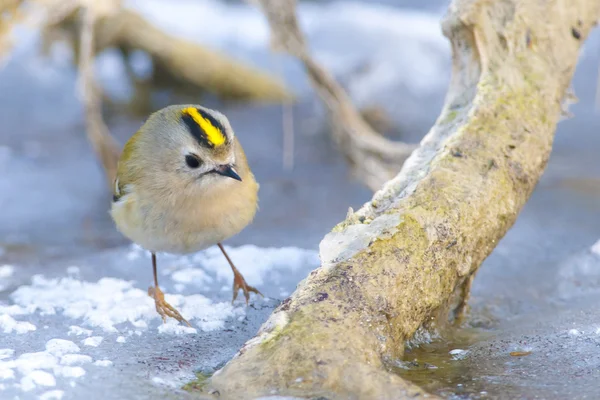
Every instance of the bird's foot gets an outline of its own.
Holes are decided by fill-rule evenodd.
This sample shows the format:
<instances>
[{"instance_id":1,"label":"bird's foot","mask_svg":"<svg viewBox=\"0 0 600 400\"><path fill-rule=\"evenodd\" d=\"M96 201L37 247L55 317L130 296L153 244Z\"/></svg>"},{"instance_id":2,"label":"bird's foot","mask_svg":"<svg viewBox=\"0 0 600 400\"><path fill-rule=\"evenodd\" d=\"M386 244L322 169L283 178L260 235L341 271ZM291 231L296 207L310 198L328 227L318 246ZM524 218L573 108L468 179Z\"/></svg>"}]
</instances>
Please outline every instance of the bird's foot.
<instances>
[{"instance_id":1,"label":"bird's foot","mask_svg":"<svg viewBox=\"0 0 600 400\"><path fill-rule=\"evenodd\" d=\"M257 289L247 284L244 278L237 270L234 274L233 291L233 295L232 304L234 303L238 295L239 290L242 289L246 300L246 305L248 305L249 300L250 296L250 292L256 293L262 297L264 297L262 293Z\"/></svg>"},{"instance_id":2,"label":"bird's foot","mask_svg":"<svg viewBox=\"0 0 600 400\"><path fill-rule=\"evenodd\" d=\"M166 318L169 317L173 318L180 322L184 323L191 327L190 323L184 318L181 315L175 308L165 301L163 293L160 288L156 287L148 287L148 295L154 299L157 312L161 315L164 324L166 322Z\"/></svg>"}]
</instances>

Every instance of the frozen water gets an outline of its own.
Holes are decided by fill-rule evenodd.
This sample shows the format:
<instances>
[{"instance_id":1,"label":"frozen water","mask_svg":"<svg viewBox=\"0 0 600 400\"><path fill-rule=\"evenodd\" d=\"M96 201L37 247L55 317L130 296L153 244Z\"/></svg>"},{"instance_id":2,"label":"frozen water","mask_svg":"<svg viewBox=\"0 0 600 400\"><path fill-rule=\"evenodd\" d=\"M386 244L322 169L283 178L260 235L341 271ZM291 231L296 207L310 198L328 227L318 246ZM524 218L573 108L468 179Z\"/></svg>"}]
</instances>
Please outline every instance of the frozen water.
<instances>
[{"instance_id":1,"label":"frozen water","mask_svg":"<svg viewBox=\"0 0 600 400\"><path fill-rule=\"evenodd\" d=\"M94 259L80 260L67 268L60 264L44 267L45 274L34 274L28 282L17 287L8 297L9 301L0 304L0 321L12 321L5 328L10 327L3 338L6 347L0 350L0 394L19 396L30 393L36 396L78 398L79 391L110 373L114 365L125 367L133 357L141 362L145 359L159 357L149 378L169 387L178 387L193 377L192 368L200 362L212 369L228 358L277 303L254 296L250 309L241 302L231 305L231 292L223 293L220 289L226 281L231 289L231 270L218 248L187 256L159 255L160 280L166 299L186 317L194 327L183 326L171 318L163 324L146 289L147 285L138 283L138 277L143 276L145 281L151 281L148 253L133 244L130 248L111 251ZM261 248L254 246L226 247L231 257L240 261L239 268L249 282L267 293L293 290L293 284L310 270L318 266L318 257L315 251L296 248ZM104 265L108 259L115 270L98 271L88 265ZM184 293L174 295L168 290L177 282L185 286ZM132 368L126 379L142 379L140 368ZM33 321L48 328L29 331L23 328ZM233 341L238 346L230 347L215 344L220 340ZM27 334L28 350L16 338ZM159 356L155 351L156 342L165 349ZM212 343L209 348L198 352L205 343ZM81 379L89 379L85 385L76 384ZM175 354L170 351L171 345L179 348ZM254 328L240 336L250 325ZM48 391L47 387L56 387L56 391Z\"/></svg>"}]
</instances>

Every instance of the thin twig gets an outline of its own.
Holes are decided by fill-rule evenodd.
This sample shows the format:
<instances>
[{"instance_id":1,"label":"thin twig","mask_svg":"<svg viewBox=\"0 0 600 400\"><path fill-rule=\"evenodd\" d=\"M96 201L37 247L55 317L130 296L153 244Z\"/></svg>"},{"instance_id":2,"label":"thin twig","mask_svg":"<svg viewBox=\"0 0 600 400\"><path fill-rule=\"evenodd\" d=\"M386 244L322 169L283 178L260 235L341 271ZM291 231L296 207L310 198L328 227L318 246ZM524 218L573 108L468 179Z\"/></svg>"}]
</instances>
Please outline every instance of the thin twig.
<instances>
[{"instance_id":1,"label":"thin twig","mask_svg":"<svg viewBox=\"0 0 600 400\"><path fill-rule=\"evenodd\" d=\"M94 59L94 26L96 18L93 6L89 4L82 9L83 15L81 25L80 52L79 63L79 74L77 87L79 96L84 105L86 121L86 131L88 138L100 160L104 168L109 187L112 187L112 183L116 174L117 164L120 152L117 143L111 134L102 117L101 104L97 86L94 77L93 63Z\"/></svg>"}]
</instances>

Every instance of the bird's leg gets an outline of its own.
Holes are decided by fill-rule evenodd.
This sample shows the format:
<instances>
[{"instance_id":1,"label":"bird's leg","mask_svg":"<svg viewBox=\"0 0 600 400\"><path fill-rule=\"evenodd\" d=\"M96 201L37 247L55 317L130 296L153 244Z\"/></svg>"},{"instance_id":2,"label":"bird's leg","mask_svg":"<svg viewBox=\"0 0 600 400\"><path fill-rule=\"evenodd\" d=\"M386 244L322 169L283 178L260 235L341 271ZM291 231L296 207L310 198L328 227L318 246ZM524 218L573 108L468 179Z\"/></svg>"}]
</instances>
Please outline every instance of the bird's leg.
<instances>
[{"instance_id":1,"label":"bird's leg","mask_svg":"<svg viewBox=\"0 0 600 400\"><path fill-rule=\"evenodd\" d=\"M263 297L262 293L255 288L247 284L243 276L237 269L228 255L221 243L218 243L218 247L220 248L232 269L234 275L233 288L233 294L232 305L237 297L239 290L242 289L246 300L246 304L248 305L250 294L251 291Z\"/></svg>"},{"instance_id":2,"label":"bird's leg","mask_svg":"<svg viewBox=\"0 0 600 400\"><path fill-rule=\"evenodd\" d=\"M148 287L148 293L150 297L154 298L155 302L156 309L162 318L164 324L167 317L171 317L177 320L186 324L191 327L190 323L185 319L181 315L175 308L165 301L163 293L159 287L158 283L157 272L157 266L156 257L155 253L152 253L152 260L154 279L154 287Z\"/></svg>"}]
</instances>

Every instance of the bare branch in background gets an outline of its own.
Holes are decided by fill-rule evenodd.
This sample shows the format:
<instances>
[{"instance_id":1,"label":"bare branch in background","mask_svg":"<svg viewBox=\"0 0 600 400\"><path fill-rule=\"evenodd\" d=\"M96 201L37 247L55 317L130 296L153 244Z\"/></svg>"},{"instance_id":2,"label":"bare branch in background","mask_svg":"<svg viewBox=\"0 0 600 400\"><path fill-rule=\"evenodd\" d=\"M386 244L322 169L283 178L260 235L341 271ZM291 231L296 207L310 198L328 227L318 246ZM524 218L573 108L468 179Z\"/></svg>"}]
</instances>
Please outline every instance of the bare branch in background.
<instances>
[{"instance_id":1,"label":"bare branch in background","mask_svg":"<svg viewBox=\"0 0 600 400\"><path fill-rule=\"evenodd\" d=\"M0 62L4 59L10 51L12 43L10 37L10 32L13 26L20 22L22 19L22 14L19 9L20 6L23 0L0 0Z\"/></svg>"},{"instance_id":2,"label":"bare branch in background","mask_svg":"<svg viewBox=\"0 0 600 400\"><path fill-rule=\"evenodd\" d=\"M87 137L104 168L109 187L111 189L117 170L117 165L120 153L120 147L112 136L102 117L102 106L98 88L94 76L93 64L94 60L94 28L96 20L94 5L90 4L82 9L81 33L79 57L79 76L78 87L81 99L84 105Z\"/></svg>"},{"instance_id":3,"label":"bare branch in background","mask_svg":"<svg viewBox=\"0 0 600 400\"><path fill-rule=\"evenodd\" d=\"M389 371L402 356L405 343L419 329L444 325L464 309L471 281L482 261L487 257L514 222L532 192L544 170L552 148L553 137L582 43L600 17L600 3L596 0L497 1L479 0L454 0L443 23L444 34L450 39L453 51L453 74L441 116L403 167L401 172L374 195L373 200L349 216L321 241L320 249L321 265L299 284L296 291L275 310L254 338L248 341L234 358L201 387L207 395L219 393L221 398L245 399L274 396L338 399L395 399L424 397L423 391ZM333 115L356 117L356 113L328 79L319 85ZM346 141L358 133L342 133ZM301 52L286 42L286 46L301 56ZM281 37L293 45L294 37ZM345 128L358 126L355 120Z\"/></svg>"},{"instance_id":4,"label":"bare branch in background","mask_svg":"<svg viewBox=\"0 0 600 400\"><path fill-rule=\"evenodd\" d=\"M120 147L111 135L102 117L102 102L104 95L94 79L93 62L97 53L106 48L114 47L126 54L133 50L142 50L151 57L156 71L171 79L170 84L177 82L184 86L195 88L195 92L206 90L222 97L253 101L284 102L292 101L294 97L280 81L261 71L234 60L225 55L188 40L173 36L161 30L132 10L123 8L120 0L0 0L0 57L9 54L10 48L9 33L17 23L25 22L34 27L42 30L44 48L48 49L54 40L66 40L70 42L79 71L79 93L84 106L88 139L106 171L106 176L111 186L114 175ZM24 11L19 8L26 3L31 7Z\"/></svg>"},{"instance_id":5,"label":"bare branch in background","mask_svg":"<svg viewBox=\"0 0 600 400\"><path fill-rule=\"evenodd\" d=\"M268 19L271 30L272 48L276 51L285 51L299 59L305 67L313 87L327 108L333 139L350 164L353 174L375 192L387 181L397 174L406 159L417 146L388 140L371 128L354 106L344 90L326 70L316 63L308 51L296 17L296 0L253 0L258 3Z\"/></svg>"}]
</instances>

